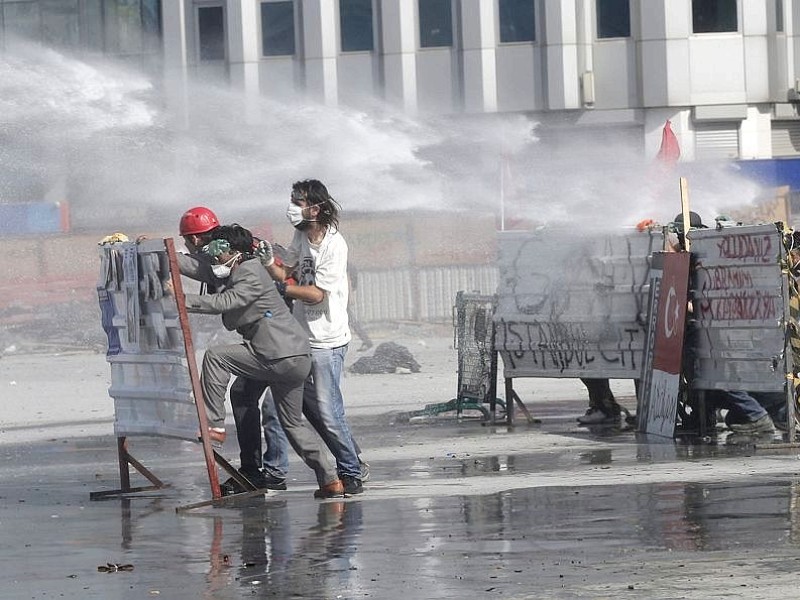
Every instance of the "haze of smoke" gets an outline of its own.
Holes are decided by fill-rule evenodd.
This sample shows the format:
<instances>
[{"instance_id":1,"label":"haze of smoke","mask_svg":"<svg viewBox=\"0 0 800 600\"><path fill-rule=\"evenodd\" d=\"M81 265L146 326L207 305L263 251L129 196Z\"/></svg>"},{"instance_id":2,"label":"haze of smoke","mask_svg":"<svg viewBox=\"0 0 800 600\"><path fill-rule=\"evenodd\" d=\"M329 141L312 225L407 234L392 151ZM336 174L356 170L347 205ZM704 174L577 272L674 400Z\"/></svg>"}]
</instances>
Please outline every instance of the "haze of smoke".
<instances>
[{"instance_id":1,"label":"haze of smoke","mask_svg":"<svg viewBox=\"0 0 800 600\"><path fill-rule=\"evenodd\" d=\"M687 177L690 206L709 222L732 206L745 206L766 193L758 184L736 172L729 162L679 162L674 168L658 163L653 156L646 156L639 137L608 129L600 131L587 130L585 134L546 138L511 159L505 194L508 214L536 223L569 222L585 227L601 227L632 226L641 220L649 218L664 224L670 222L681 209L679 177Z\"/></svg>"},{"instance_id":2,"label":"haze of smoke","mask_svg":"<svg viewBox=\"0 0 800 600\"><path fill-rule=\"evenodd\" d=\"M680 210L677 173L657 170L638 144L606 133L537 140L535 122L525 115L490 115L412 118L376 101L367 111L299 101L287 103L246 95L226 85L191 84L188 120L182 120L173 100L145 76L109 64L76 60L48 48L14 45L22 50L0 55L0 176L6 185L0 186L0 201L39 200L54 189L62 190L73 205L73 221L103 226L146 222L176 214L193 203L222 207L231 218L257 211L273 216L284 209L291 182L310 177L322 179L347 210L361 211L414 209L499 211L501 201L506 216L529 223L568 221L608 227L650 217L666 223ZM693 166L692 205L711 220L718 205L751 201L759 187L719 166L703 169ZM45 185L28 185L26 181L46 181Z\"/></svg>"}]
</instances>

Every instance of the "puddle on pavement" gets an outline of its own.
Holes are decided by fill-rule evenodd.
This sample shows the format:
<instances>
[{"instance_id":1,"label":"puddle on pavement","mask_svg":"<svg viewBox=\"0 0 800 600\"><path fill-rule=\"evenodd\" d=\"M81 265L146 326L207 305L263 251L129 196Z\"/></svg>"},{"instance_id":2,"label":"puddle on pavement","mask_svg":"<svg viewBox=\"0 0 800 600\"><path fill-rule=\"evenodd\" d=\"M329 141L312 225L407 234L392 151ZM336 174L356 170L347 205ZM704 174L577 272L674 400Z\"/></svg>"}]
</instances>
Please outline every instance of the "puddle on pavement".
<instances>
[{"instance_id":1,"label":"puddle on pavement","mask_svg":"<svg viewBox=\"0 0 800 600\"><path fill-rule=\"evenodd\" d=\"M626 442L598 449L573 448L549 449L531 453L517 452L492 456L473 456L468 453L453 452L412 461L382 461L380 468L383 479L409 476L428 479L433 476L447 478L459 478L468 476L550 472L582 465L616 465L643 463L647 464L668 463L706 459L773 455L780 454L796 454L797 448L756 450L753 444L726 444L724 436L714 443L700 443L696 440L685 439L677 441L650 436L635 436L631 434L625 437Z\"/></svg>"},{"instance_id":2,"label":"puddle on pavement","mask_svg":"<svg viewBox=\"0 0 800 600\"><path fill-rule=\"evenodd\" d=\"M243 594L294 598L379 597L463 597L482 584L481 592L526 584L529 590L569 572L578 573L611 559L663 552L703 552L732 550L746 543L749 551L779 547L800 549L800 521L795 510L800 489L796 481L764 484L695 484L673 483L567 489L542 488L479 496L401 500L324 502L317 504L251 500L239 507L214 510L213 514L187 520L197 522L212 535L193 550L208 559L206 582L214 588L236 588ZM127 542L131 551L159 548L138 533ZM163 549L183 541L166 538Z\"/></svg>"},{"instance_id":3,"label":"puddle on pavement","mask_svg":"<svg viewBox=\"0 0 800 600\"><path fill-rule=\"evenodd\" d=\"M460 598L488 593L535 595L541 589L559 590L565 581L587 581L604 576L602 566L612 560L627 566L684 554L720 552L759 556L782 552L800 556L800 483L786 476L721 483L672 482L605 486L541 487L474 496L428 496L422 480L416 498L369 499L369 483L363 500L315 502L311 497L312 484L230 506L176 514L173 507L192 501L191 494L203 493L203 473L171 467L164 477L175 485L161 498L144 497L88 502L88 492L108 486L108 479L90 480L95 470L113 474L113 463L95 464L91 446L85 445L63 453L32 452L30 459L52 458L34 472L15 469L15 477L0 477L0 534L15 543L0 547L0 576L11 597L115 597L122 598L159 597L396 598ZM456 455L427 462L386 464L372 470L377 484L390 485L396 471L408 485L409 469L440 469L435 477L492 473L521 473L569 465L692 460L696 451L677 444L640 444L608 448L561 450L553 454L476 457ZM132 572L99 573L96 568L109 562L135 565Z\"/></svg>"}]
</instances>

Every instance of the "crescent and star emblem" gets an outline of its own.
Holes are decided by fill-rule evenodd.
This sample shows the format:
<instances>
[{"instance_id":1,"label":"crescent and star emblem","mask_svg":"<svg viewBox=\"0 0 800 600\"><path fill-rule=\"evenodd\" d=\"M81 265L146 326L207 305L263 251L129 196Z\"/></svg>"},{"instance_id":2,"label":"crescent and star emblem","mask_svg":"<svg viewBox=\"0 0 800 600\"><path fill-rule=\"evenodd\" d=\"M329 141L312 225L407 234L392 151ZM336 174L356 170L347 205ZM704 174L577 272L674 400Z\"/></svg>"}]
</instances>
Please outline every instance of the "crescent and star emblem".
<instances>
[{"instance_id":1,"label":"crescent and star emblem","mask_svg":"<svg viewBox=\"0 0 800 600\"><path fill-rule=\"evenodd\" d=\"M674 287L670 286L667 296L664 309L664 331L667 338L671 338L675 331L676 325L680 316L680 306L677 301L677 295Z\"/></svg>"}]
</instances>

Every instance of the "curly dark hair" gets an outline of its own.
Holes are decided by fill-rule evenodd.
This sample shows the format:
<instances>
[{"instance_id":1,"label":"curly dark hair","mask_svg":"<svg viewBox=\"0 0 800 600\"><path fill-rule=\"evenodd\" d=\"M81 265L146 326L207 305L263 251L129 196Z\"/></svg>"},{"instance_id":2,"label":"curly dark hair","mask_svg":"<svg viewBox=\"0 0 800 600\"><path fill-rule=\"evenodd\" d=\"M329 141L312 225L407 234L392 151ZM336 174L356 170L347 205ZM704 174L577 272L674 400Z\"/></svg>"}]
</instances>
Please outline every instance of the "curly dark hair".
<instances>
[{"instance_id":1,"label":"curly dark hair","mask_svg":"<svg viewBox=\"0 0 800 600\"><path fill-rule=\"evenodd\" d=\"M247 257L253 250L253 237L251 232L247 229L235 223L230 225L223 225L218 227L213 230L213 239L222 239L228 241L232 250L240 252Z\"/></svg>"},{"instance_id":2,"label":"curly dark hair","mask_svg":"<svg viewBox=\"0 0 800 600\"><path fill-rule=\"evenodd\" d=\"M292 197L306 200L309 206L319 206L320 208L318 219L320 223L333 229L338 229L339 223L339 213L341 209L340 205L332 198L326 187L321 181L314 179L306 180L295 182L292 187Z\"/></svg>"}]
</instances>

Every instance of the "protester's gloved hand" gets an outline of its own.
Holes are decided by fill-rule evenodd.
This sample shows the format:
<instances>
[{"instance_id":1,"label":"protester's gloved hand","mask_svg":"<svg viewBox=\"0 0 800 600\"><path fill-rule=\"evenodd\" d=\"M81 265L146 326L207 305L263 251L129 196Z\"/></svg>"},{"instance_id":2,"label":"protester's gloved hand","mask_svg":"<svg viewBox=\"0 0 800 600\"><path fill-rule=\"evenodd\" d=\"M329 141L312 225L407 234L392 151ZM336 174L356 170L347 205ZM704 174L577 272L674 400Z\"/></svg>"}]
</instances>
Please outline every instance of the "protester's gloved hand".
<instances>
[{"instance_id":1,"label":"protester's gloved hand","mask_svg":"<svg viewBox=\"0 0 800 600\"><path fill-rule=\"evenodd\" d=\"M261 264L265 267L271 266L275 261L274 253L272 245L267 240L260 240L254 252L255 256L260 260Z\"/></svg>"}]
</instances>

